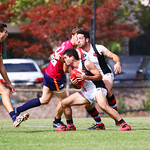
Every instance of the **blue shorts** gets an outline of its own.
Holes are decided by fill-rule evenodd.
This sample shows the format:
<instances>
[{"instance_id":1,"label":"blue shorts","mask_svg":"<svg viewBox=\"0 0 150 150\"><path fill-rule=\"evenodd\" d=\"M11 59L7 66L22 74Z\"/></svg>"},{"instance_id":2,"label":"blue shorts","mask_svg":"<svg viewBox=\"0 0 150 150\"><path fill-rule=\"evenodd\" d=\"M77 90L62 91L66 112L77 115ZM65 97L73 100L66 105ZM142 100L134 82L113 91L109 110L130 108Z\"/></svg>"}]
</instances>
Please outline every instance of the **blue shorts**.
<instances>
[{"instance_id":1,"label":"blue shorts","mask_svg":"<svg viewBox=\"0 0 150 150\"><path fill-rule=\"evenodd\" d=\"M50 89L50 91L58 91L63 89L64 87L64 82L63 84L62 80L57 80L49 76L45 73L44 74L43 85L44 85Z\"/></svg>"}]
</instances>

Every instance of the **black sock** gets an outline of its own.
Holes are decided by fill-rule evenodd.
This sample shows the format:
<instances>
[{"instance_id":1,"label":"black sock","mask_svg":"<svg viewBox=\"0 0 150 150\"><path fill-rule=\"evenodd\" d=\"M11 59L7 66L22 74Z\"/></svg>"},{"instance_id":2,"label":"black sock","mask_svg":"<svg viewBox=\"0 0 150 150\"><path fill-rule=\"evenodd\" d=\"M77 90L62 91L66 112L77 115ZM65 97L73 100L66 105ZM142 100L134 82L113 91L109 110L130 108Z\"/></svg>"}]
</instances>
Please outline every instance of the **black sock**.
<instances>
[{"instance_id":1,"label":"black sock","mask_svg":"<svg viewBox=\"0 0 150 150\"><path fill-rule=\"evenodd\" d=\"M61 118L57 119L55 116L54 121L55 123L59 123L61 120Z\"/></svg>"}]
</instances>

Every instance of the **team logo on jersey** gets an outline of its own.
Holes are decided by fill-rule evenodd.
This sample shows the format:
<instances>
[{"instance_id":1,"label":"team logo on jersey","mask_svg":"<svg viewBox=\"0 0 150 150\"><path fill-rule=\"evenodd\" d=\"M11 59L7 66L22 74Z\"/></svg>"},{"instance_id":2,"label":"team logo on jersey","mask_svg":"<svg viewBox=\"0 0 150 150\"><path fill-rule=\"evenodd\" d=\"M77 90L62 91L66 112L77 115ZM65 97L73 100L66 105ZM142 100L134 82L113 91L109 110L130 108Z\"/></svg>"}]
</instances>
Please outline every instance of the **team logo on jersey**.
<instances>
[{"instance_id":1,"label":"team logo on jersey","mask_svg":"<svg viewBox=\"0 0 150 150\"><path fill-rule=\"evenodd\" d=\"M59 87L60 89L64 87L64 84L61 84Z\"/></svg>"},{"instance_id":2,"label":"team logo on jersey","mask_svg":"<svg viewBox=\"0 0 150 150\"><path fill-rule=\"evenodd\" d=\"M84 53L82 55L84 59L86 56L86 54Z\"/></svg>"}]
</instances>

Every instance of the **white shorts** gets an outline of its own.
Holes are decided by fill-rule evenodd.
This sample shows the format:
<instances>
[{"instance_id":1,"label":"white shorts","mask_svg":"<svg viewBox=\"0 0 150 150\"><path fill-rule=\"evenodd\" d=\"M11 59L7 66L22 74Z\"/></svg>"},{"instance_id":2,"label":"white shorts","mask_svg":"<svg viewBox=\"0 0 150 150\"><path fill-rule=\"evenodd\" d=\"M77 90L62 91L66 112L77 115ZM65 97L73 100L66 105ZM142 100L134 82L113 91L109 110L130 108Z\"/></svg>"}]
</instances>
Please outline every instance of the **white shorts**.
<instances>
[{"instance_id":1,"label":"white shorts","mask_svg":"<svg viewBox=\"0 0 150 150\"><path fill-rule=\"evenodd\" d=\"M84 96L90 103L91 104L95 103L96 101L95 97L96 97L97 92L99 92L99 91L106 96L107 94L107 90L104 88L97 88L96 90L96 87L90 91L87 92L83 90L81 92Z\"/></svg>"},{"instance_id":2,"label":"white shorts","mask_svg":"<svg viewBox=\"0 0 150 150\"><path fill-rule=\"evenodd\" d=\"M111 80L114 80L114 74L112 73L107 73L103 75L103 80L105 77L109 77L113 79Z\"/></svg>"},{"instance_id":3,"label":"white shorts","mask_svg":"<svg viewBox=\"0 0 150 150\"><path fill-rule=\"evenodd\" d=\"M106 96L107 96L107 90L104 88L97 88L97 92L99 92L99 91Z\"/></svg>"},{"instance_id":4,"label":"white shorts","mask_svg":"<svg viewBox=\"0 0 150 150\"><path fill-rule=\"evenodd\" d=\"M82 88L81 92L86 99L92 104L93 103L95 103L95 96L97 91L96 87L93 82L89 80L90 81L86 81L84 84L84 88L85 86L86 91Z\"/></svg>"}]
</instances>

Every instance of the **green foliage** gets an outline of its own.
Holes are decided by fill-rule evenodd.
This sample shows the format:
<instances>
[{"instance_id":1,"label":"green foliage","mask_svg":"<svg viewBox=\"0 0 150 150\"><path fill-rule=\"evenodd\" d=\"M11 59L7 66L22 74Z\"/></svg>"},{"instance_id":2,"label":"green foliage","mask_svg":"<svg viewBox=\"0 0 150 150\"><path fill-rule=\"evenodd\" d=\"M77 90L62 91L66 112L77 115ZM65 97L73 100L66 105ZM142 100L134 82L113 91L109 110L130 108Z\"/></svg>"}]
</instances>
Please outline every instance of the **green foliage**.
<instances>
[{"instance_id":1,"label":"green foliage","mask_svg":"<svg viewBox=\"0 0 150 150\"><path fill-rule=\"evenodd\" d=\"M143 29L147 28L150 24L150 6L145 6L143 5L139 2L137 6L137 10L135 15L138 20L139 24L142 28Z\"/></svg>"},{"instance_id":2,"label":"green foliage","mask_svg":"<svg viewBox=\"0 0 150 150\"><path fill-rule=\"evenodd\" d=\"M146 97L145 106L146 110L150 112L150 92L148 90L146 93Z\"/></svg>"},{"instance_id":3,"label":"green foliage","mask_svg":"<svg viewBox=\"0 0 150 150\"><path fill-rule=\"evenodd\" d=\"M115 53L117 53L121 52L121 44L119 42L113 41L115 42L111 42L111 51Z\"/></svg>"}]
</instances>

